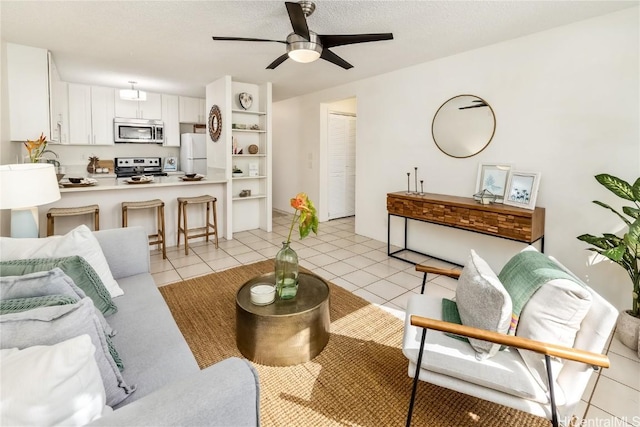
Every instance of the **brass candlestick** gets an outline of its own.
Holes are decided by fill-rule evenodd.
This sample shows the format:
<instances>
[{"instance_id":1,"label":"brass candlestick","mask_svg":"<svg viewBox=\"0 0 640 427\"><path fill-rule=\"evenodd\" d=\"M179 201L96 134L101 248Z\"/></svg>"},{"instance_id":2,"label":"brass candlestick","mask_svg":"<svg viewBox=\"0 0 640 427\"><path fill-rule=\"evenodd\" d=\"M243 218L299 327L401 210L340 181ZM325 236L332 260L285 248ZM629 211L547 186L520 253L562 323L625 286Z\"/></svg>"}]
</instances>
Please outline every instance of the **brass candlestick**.
<instances>
[{"instance_id":1,"label":"brass candlestick","mask_svg":"<svg viewBox=\"0 0 640 427\"><path fill-rule=\"evenodd\" d=\"M421 195L425 194L424 193L423 186L423 180L420 180L421 188L420 196Z\"/></svg>"},{"instance_id":2,"label":"brass candlestick","mask_svg":"<svg viewBox=\"0 0 640 427\"><path fill-rule=\"evenodd\" d=\"M407 186L408 184L407 190L407 194L411 194L410 189L410 172L408 172L407 175Z\"/></svg>"},{"instance_id":3,"label":"brass candlestick","mask_svg":"<svg viewBox=\"0 0 640 427\"><path fill-rule=\"evenodd\" d=\"M414 175L415 183L415 193L418 194L417 185L417 169L419 168L415 167L414 166L415 176Z\"/></svg>"}]
</instances>

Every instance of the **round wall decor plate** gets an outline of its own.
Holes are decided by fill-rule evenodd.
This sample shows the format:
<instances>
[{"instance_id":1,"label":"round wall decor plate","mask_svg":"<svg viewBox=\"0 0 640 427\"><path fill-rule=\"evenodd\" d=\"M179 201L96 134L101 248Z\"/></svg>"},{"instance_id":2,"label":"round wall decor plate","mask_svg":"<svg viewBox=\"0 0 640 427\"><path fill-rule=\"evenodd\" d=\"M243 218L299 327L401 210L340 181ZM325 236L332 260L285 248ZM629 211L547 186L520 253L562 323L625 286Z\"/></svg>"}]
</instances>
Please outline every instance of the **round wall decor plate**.
<instances>
[{"instance_id":1,"label":"round wall decor plate","mask_svg":"<svg viewBox=\"0 0 640 427\"><path fill-rule=\"evenodd\" d=\"M252 105L253 100L252 95L246 92L243 92L239 94L239 101L240 105L243 109L248 110Z\"/></svg>"},{"instance_id":2,"label":"round wall decor plate","mask_svg":"<svg viewBox=\"0 0 640 427\"><path fill-rule=\"evenodd\" d=\"M257 154L259 150L258 146L254 144L251 144L248 148L249 153L252 154Z\"/></svg>"},{"instance_id":3,"label":"round wall decor plate","mask_svg":"<svg viewBox=\"0 0 640 427\"><path fill-rule=\"evenodd\" d=\"M211 138L214 142L217 142L220 136L221 132L222 124L221 111L217 105L213 105L211 108L208 120L209 130L209 134Z\"/></svg>"}]
</instances>

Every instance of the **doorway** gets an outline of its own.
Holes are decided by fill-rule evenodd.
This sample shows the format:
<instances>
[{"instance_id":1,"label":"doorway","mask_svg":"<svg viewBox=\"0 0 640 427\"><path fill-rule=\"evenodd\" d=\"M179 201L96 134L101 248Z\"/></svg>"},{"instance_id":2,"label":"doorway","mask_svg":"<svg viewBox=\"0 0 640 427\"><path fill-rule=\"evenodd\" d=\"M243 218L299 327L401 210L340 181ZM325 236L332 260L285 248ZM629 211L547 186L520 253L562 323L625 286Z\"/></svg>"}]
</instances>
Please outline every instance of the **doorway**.
<instances>
[{"instance_id":1,"label":"doorway","mask_svg":"<svg viewBox=\"0 0 640 427\"><path fill-rule=\"evenodd\" d=\"M355 215L356 153L356 117L355 113L329 111L328 118L327 150L328 182L328 220L336 219Z\"/></svg>"}]
</instances>

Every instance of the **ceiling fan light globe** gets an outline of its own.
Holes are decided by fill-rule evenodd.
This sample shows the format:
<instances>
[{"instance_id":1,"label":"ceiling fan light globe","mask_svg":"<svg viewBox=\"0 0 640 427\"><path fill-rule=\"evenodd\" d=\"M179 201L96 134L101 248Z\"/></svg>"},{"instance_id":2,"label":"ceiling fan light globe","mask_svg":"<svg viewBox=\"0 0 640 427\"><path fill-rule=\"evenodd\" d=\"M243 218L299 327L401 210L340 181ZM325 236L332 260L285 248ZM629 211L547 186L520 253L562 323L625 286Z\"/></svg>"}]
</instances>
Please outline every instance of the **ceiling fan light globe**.
<instances>
[{"instance_id":1,"label":"ceiling fan light globe","mask_svg":"<svg viewBox=\"0 0 640 427\"><path fill-rule=\"evenodd\" d=\"M300 48L301 49L291 50L288 52L288 56L293 60L300 63L309 63L317 60L320 56L320 52L315 50Z\"/></svg>"}]
</instances>

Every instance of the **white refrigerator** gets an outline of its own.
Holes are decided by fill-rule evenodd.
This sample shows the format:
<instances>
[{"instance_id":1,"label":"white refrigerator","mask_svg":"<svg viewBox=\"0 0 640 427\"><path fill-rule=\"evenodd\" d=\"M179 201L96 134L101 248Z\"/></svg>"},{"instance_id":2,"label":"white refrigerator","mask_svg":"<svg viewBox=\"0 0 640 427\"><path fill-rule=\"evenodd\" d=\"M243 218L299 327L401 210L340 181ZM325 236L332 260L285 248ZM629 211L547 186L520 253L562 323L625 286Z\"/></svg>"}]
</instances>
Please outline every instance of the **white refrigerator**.
<instances>
[{"instance_id":1,"label":"white refrigerator","mask_svg":"<svg viewBox=\"0 0 640 427\"><path fill-rule=\"evenodd\" d=\"M181 135L180 162L180 169L187 174L194 173L205 175L207 174L206 141L206 134L186 133Z\"/></svg>"}]
</instances>

